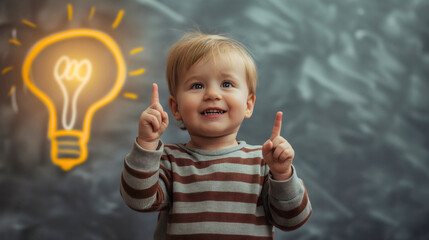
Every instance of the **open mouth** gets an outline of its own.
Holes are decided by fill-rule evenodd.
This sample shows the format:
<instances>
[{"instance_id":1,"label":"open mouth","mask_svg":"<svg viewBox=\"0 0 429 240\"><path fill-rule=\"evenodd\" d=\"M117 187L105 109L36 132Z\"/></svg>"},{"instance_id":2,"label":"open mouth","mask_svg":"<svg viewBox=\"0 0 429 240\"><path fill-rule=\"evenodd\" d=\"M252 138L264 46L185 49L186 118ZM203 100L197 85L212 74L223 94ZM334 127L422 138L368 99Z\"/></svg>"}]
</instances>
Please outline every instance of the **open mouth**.
<instances>
[{"instance_id":1,"label":"open mouth","mask_svg":"<svg viewBox=\"0 0 429 240\"><path fill-rule=\"evenodd\" d=\"M211 115L224 114L226 111L218 109L209 109L207 110L206 110L202 112L201 111L201 115Z\"/></svg>"}]
</instances>

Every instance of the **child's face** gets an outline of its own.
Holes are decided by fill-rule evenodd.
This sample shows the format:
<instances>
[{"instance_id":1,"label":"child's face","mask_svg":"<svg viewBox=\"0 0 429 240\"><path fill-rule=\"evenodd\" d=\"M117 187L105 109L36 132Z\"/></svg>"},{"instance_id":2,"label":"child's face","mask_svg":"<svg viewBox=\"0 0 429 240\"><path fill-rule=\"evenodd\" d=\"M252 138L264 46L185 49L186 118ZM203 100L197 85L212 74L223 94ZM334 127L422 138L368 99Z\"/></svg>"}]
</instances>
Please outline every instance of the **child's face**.
<instances>
[{"instance_id":1,"label":"child's face","mask_svg":"<svg viewBox=\"0 0 429 240\"><path fill-rule=\"evenodd\" d=\"M170 97L169 104L174 116L176 120L182 120L190 135L196 135L202 137L217 137L237 133L240 126L244 118L249 118L252 114L255 98L253 94L249 94L246 78L244 63L239 55L235 53L225 55L219 55L215 57L215 62L211 59L199 62L194 65L181 77L177 86L176 97Z\"/></svg>"}]
</instances>

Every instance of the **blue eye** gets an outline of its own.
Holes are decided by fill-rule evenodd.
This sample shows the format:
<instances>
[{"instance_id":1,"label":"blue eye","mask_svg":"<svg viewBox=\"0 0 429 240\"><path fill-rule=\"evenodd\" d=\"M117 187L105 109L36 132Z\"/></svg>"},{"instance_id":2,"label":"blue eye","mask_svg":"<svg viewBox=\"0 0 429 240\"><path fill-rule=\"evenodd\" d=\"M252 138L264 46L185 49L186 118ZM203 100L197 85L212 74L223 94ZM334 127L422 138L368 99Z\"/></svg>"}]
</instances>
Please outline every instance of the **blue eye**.
<instances>
[{"instance_id":1,"label":"blue eye","mask_svg":"<svg viewBox=\"0 0 429 240\"><path fill-rule=\"evenodd\" d=\"M203 87L203 85L199 83L194 83L193 85L192 83L191 89L202 89Z\"/></svg>"},{"instance_id":2,"label":"blue eye","mask_svg":"<svg viewBox=\"0 0 429 240\"><path fill-rule=\"evenodd\" d=\"M222 87L227 88L233 87L231 86L233 85L229 82L223 82L222 85Z\"/></svg>"}]
</instances>

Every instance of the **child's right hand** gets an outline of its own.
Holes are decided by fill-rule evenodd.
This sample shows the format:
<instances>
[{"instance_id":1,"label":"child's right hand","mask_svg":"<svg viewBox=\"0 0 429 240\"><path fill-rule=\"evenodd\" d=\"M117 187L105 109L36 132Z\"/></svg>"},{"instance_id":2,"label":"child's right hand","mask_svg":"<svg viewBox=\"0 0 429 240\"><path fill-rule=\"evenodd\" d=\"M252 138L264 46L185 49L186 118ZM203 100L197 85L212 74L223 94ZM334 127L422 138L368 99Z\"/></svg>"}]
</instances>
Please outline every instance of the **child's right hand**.
<instances>
[{"instance_id":1,"label":"child's right hand","mask_svg":"<svg viewBox=\"0 0 429 240\"><path fill-rule=\"evenodd\" d=\"M152 89L151 105L141 114L139 121L139 132L137 142L142 148L149 150L156 150L161 136L167 128L168 124L168 114L164 111L162 106L159 102L158 85L153 82Z\"/></svg>"}]
</instances>

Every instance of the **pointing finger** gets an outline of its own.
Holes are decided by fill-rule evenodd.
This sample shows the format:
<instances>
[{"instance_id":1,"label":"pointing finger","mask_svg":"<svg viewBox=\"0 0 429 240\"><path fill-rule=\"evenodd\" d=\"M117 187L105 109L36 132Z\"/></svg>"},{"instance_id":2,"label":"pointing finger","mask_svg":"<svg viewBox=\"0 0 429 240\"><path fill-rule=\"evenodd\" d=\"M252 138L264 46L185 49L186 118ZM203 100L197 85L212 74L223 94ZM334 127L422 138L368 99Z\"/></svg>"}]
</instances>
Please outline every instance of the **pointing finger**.
<instances>
[{"instance_id":1,"label":"pointing finger","mask_svg":"<svg viewBox=\"0 0 429 240\"><path fill-rule=\"evenodd\" d=\"M277 112L275 120L273 127L272 133L270 138L272 141L275 137L280 136L282 121L282 117L283 113L281 112Z\"/></svg>"},{"instance_id":2,"label":"pointing finger","mask_svg":"<svg viewBox=\"0 0 429 240\"><path fill-rule=\"evenodd\" d=\"M155 83L153 83L152 88L152 92L151 103L152 105L156 103L159 103L158 85Z\"/></svg>"}]
</instances>

